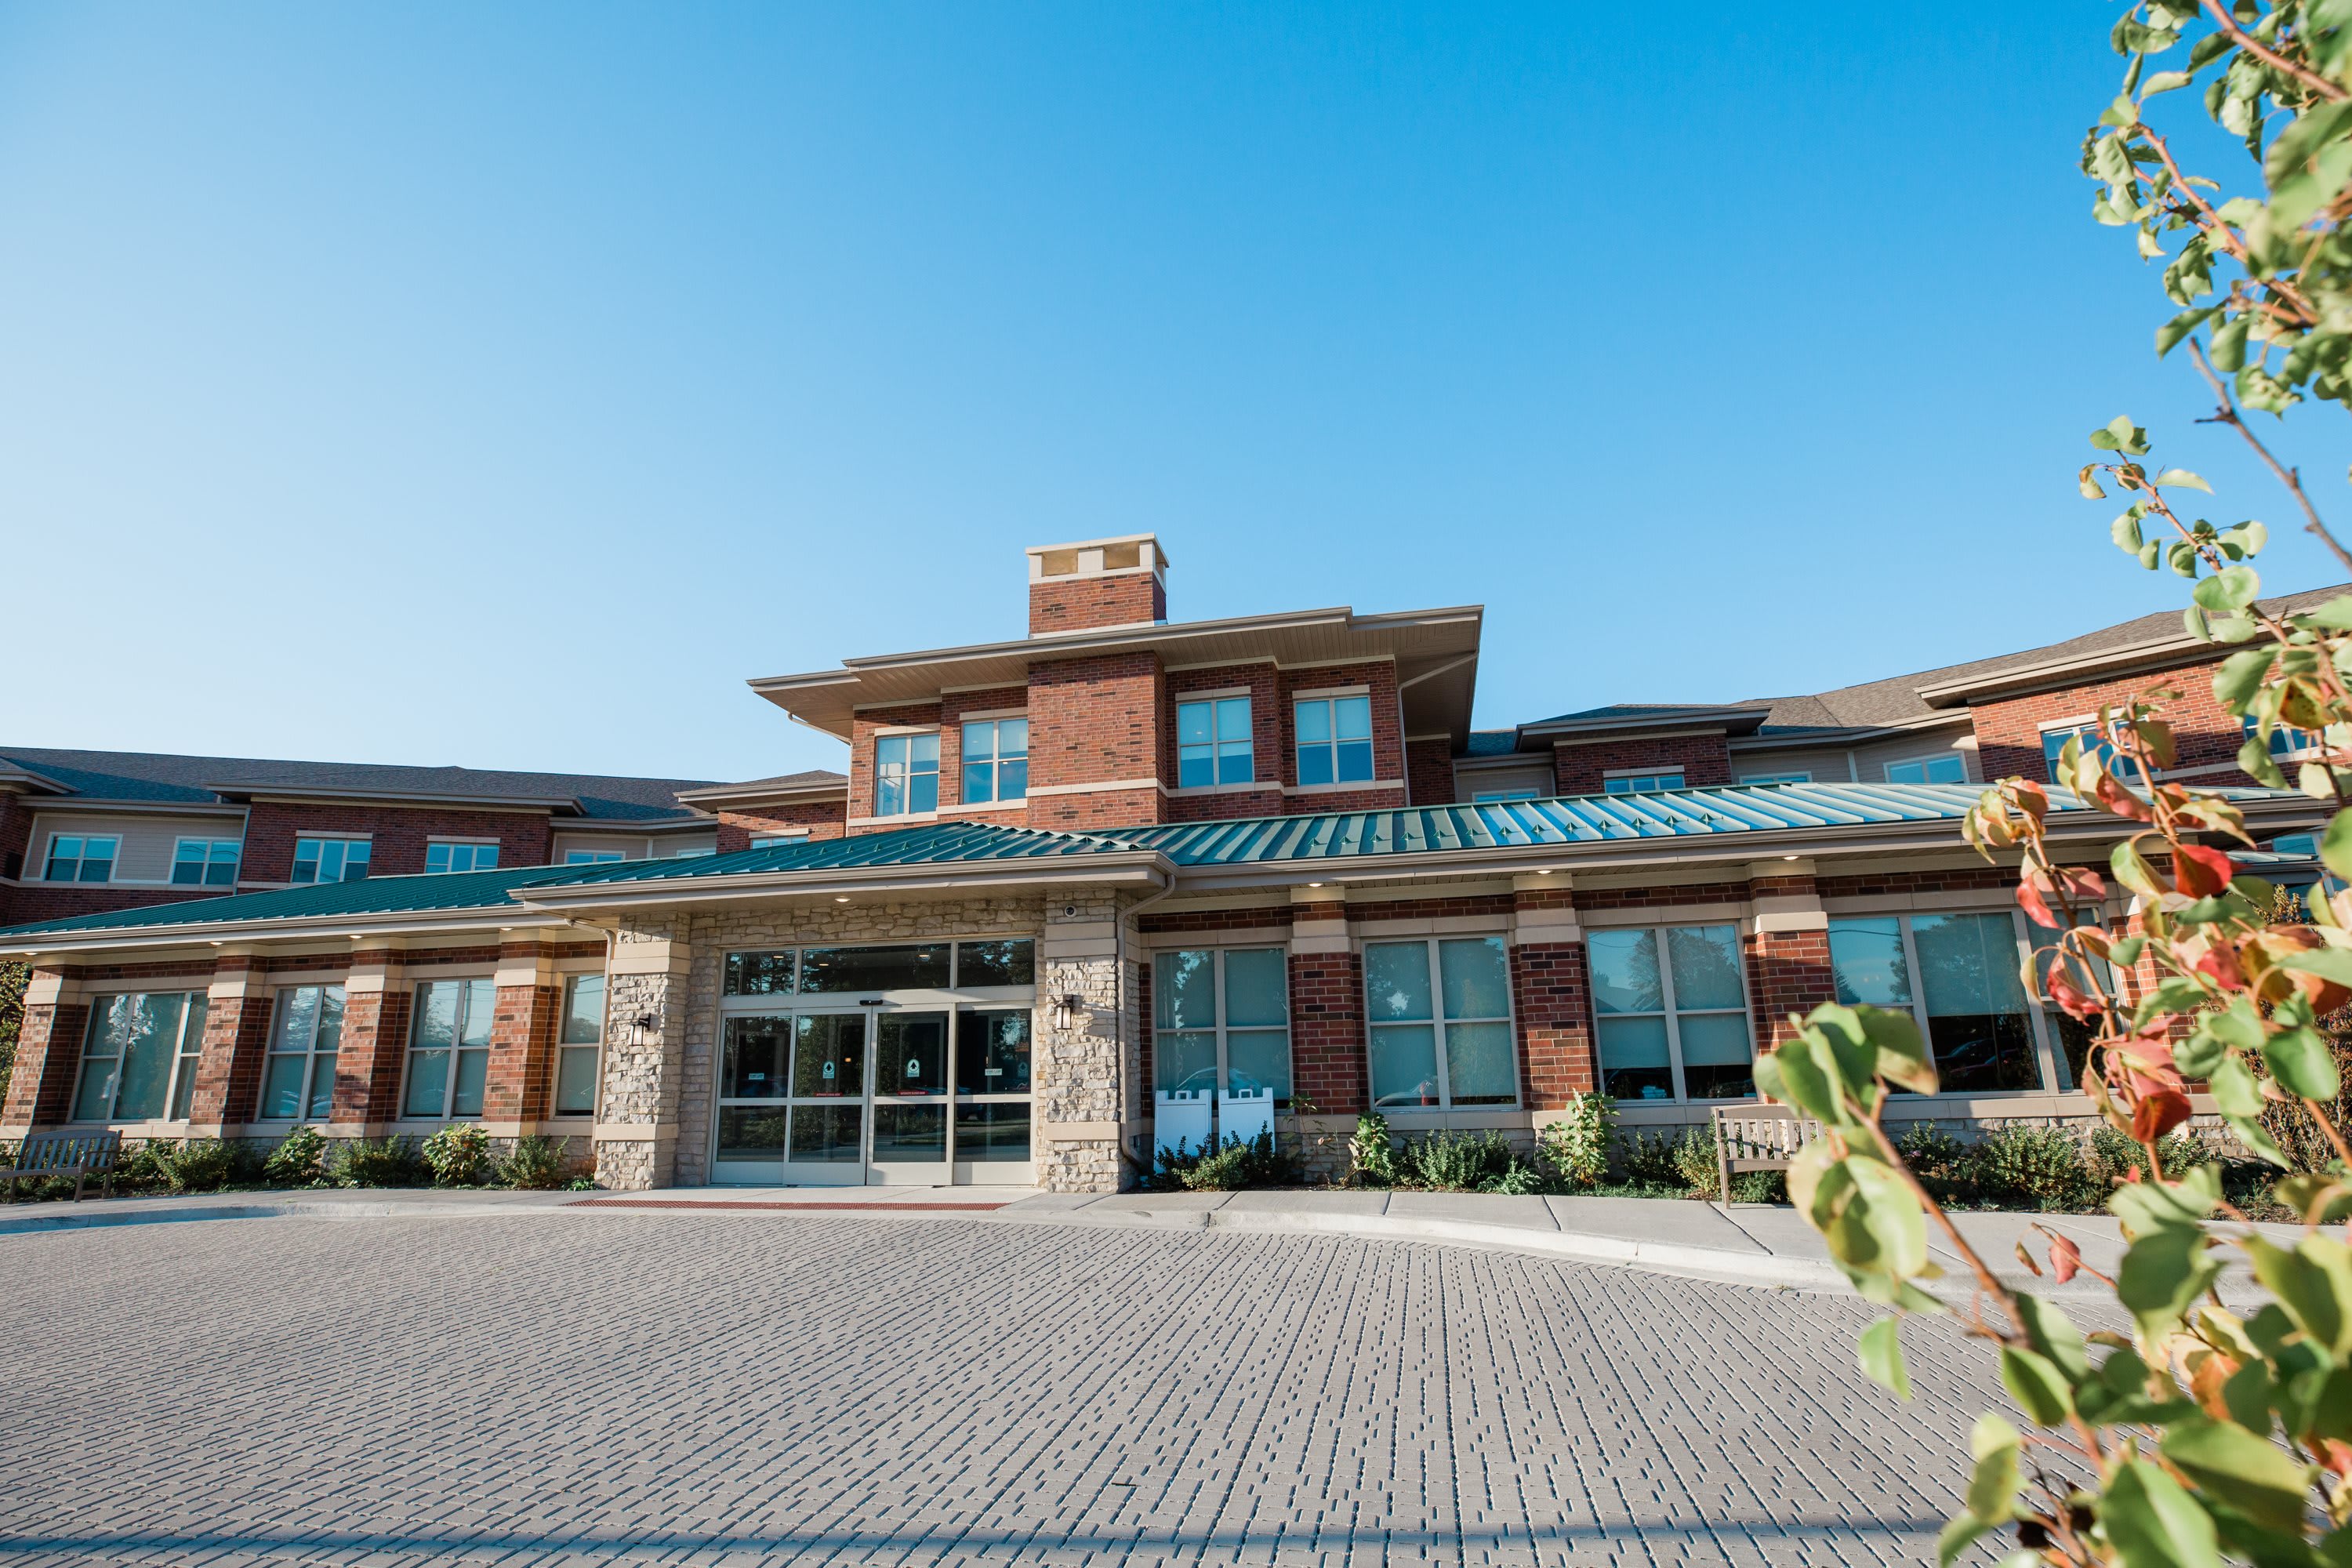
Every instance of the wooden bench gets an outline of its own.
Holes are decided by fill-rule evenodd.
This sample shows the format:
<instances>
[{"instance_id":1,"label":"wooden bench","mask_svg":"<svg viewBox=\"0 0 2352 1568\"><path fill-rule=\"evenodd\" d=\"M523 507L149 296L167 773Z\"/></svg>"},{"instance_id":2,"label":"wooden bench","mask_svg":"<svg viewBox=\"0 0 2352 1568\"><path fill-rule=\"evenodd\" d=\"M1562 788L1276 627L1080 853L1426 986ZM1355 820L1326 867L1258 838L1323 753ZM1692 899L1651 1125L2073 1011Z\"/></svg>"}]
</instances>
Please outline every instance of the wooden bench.
<instances>
[{"instance_id":1,"label":"wooden bench","mask_svg":"<svg viewBox=\"0 0 2352 1568\"><path fill-rule=\"evenodd\" d=\"M1717 1160L1720 1202L1729 1204L1732 1174L1745 1172L1789 1169L1801 1146L1822 1134L1822 1124L1787 1106L1769 1105L1713 1109L1711 1119Z\"/></svg>"},{"instance_id":2,"label":"wooden bench","mask_svg":"<svg viewBox=\"0 0 2352 1568\"><path fill-rule=\"evenodd\" d=\"M107 1131L78 1132L51 1131L28 1133L18 1145L12 1168L0 1173L7 1181L8 1202L16 1201L19 1181L27 1178L40 1179L70 1175L75 1179L75 1202L81 1199L89 1174L100 1174L103 1194L110 1197L112 1174L121 1149L121 1133Z\"/></svg>"}]
</instances>

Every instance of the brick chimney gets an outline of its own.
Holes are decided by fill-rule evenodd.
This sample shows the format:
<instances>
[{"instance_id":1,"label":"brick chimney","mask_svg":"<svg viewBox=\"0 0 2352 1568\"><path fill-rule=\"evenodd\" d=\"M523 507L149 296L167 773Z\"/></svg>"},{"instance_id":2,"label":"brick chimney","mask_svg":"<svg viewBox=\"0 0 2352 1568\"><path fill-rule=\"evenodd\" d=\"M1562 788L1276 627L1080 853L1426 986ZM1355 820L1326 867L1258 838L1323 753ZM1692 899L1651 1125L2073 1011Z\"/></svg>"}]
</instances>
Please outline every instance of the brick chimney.
<instances>
[{"instance_id":1,"label":"brick chimney","mask_svg":"<svg viewBox=\"0 0 2352 1568\"><path fill-rule=\"evenodd\" d=\"M1154 534L1137 535L1029 548L1029 634L1032 637L1087 629L1166 622L1167 616L1165 575L1166 559Z\"/></svg>"}]
</instances>

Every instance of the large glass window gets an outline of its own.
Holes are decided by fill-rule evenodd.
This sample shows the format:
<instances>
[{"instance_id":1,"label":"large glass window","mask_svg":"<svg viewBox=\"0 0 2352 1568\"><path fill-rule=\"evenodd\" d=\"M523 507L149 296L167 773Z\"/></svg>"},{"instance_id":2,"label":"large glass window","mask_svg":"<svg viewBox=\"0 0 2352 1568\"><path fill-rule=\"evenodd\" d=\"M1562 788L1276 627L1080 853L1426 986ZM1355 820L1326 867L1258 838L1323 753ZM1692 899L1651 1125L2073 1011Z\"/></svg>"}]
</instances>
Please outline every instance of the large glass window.
<instances>
[{"instance_id":1,"label":"large glass window","mask_svg":"<svg viewBox=\"0 0 2352 1568\"><path fill-rule=\"evenodd\" d=\"M1945 1092L1977 1092L2036 1089L2042 1085L2033 1026L2018 971L2024 953L2016 916L2007 912L1836 919L1830 922L1828 942L1840 1001L1912 1010L1930 1047Z\"/></svg>"},{"instance_id":2,"label":"large glass window","mask_svg":"<svg viewBox=\"0 0 2352 1568\"><path fill-rule=\"evenodd\" d=\"M1507 943L1500 936L1369 943L1364 950L1373 1104L1386 1108L1510 1105L1517 1100Z\"/></svg>"},{"instance_id":3,"label":"large glass window","mask_svg":"<svg viewBox=\"0 0 2352 1568\"><path fill-rule=\"evenodd\" d=\"M75 836L53 835L50 840L45 879L53 882L104 883L110 880L120 839L110 836Z\"/></svg>"},{"instance_id":4,"label":"large glass window","mask_svg":"<svg viewBox=\"0 0 2352 1568\"><path fill-rule=\"evenodd\" d=\"M1620 1100L1708 1100L1752 1097L1755 1093L1742 949L1735 925L1596 930L1587 934L1602 1090Z\"/></svg>"},{"instance_id":5,"label":"large glass window","mask_svg":"<svg viewBox=\"0 0 2352 1568\"><path fill-rule=\"evenodd\" d=\"M411 1117L441 1118L478 1117L482 1115L496 996L495 981L484 979L426 982L416 988L403 1114Z\"/></svg>"},{"instance_id":6,"label":"large glass window","mask_svg":"<svg viewBox=\"0 0 2352 1568\"><path fill-rule=\"evenodd\" d=\"M1893 762L1885 765L1885 775L1887 782L1911 784L1962 784L1967 783L1965 763L1958 755L1949 753L1933 757Z\"/></svg>"},{"instance_id":7,"label":"large glass window","mask_svg":"<svg viewBox=\"0 0 2352 1568\"><path fill-rule=\"evenodd\" d=\"M1180 702L1177 706L1179 786L1187 788L1255 782L1251 700L1247 695Z\"/></svg>"},{"instance_id":8,"label":"large glass window","mask_svg":"<svg viewBox=\"0 0 2352 1568\"><path fill-rule=\"evenodd\" d=\"M2266 747L2273 759L2283 759L2318 751L2326 744L2322 733L2281 723L2273 726ZM2250 715L2242 720L2243 735L2249 739L2256 738L2259 732L2259 720Z\"/></svg>"},{"instance_id":9,"label":"large glass window","mask_svg":"<svg viewBox=\"0 0 2352 1568\"><path fill-rule=\"evenodd\" d=\"M171 880L175 885L235 886L239 860L240 844L236 839L217 840L183 837L176 842Z\"/></svg>"},{"instance_id":10,"label":"large glass window","mask_svg":"<svg viewBox=\"0 0 2352 1568\"><path fill-rule=\"evenodd\" d=\"M1177 950L1160 952L1153 960L1154 1086L1163 1091L1216 1090L1252 1095L1271 1087L1278 1105L1287 1105L1293 1088L1287 1005L1286 950L1276 948Z\"/></svg>"},{"instance_id":11,"label":"large glass window","mask_svg":"<svg viewBox=\"0 0 2352 1568\"><path fill-rule=\"evenodd\" d=\"M1664 771L1605 778L1603 782L1604 794L1632 794L1679 790L1685 786L1685 774L1680 771Z\"/></svg>"},{"instance_id":12,"label":"large glass window","mask_svg":"<svg viewBox=\"0 0 2352 1568\"><path fill-rule=\"evenodd\" d=\"M575 975L568 982L559 1033L552 1113L557 1116L593 1115L596 1107L599 1064L604 1016L605 978L600 974Z\"/></svg>"},{"instance_id":13,"label":"large glass window","mask_svg":"<svg viewBox=\"0 0 2352 1568\"><path fill-rule=\"evenodd\" d=\"M499 847L497 843L428 843L425 868L427 874L441 874L491 869L498 866Z\"/></svg>"},{"instance_id":14,"label":"large glass window","mask_svg":"<svg viewBox=\"0 0 2352 1568\"><path fill-rule=\"evenodd\" d=\"M92 1001L72 1113L76 1121L144 1121L166 1116L184 1121L192 1100L205 1026L206 998L203 993L113 994Z\"/></svg>"},{"instance_id":15,"label":"large glass window","mask_svg":"<svg viewBox=\"0 0 2352 1568\"><path fill-rule=\"evenodd\" d=\"M1019 800L1026 796L1028 721L1024 718L965 722L961 731L961 799L966 804Z\"/></svg>"},{"instance_id":16,"label":"large glass window","mask_svg":"<svg viewBox=\"0 0 2352 1568\"><path fill-rule=\"evenodd\" d=\"M278 992L257 1113L259 1120L324 1120L331 1114L346 994L341 985L313 985L290 988Z\"/></svg>"},{"instance_id":17,"label":"large glass window","mask_svg":"<svg viewBox=\"0 0 2352 1568\"><path fill-rule=\"evenodd\" d=\"M943 942L914 946L810 948L803 951L799 990L803 994L862 993L869 995L894 990L934 990L950 986L950 943Z\"/></svg>"},{"instance_id":18,"label":"large glass window","mask_svg":"<svg viewBox=\"0 0 2352 1568\"><path fill-rule=\"evenodd\" d=\"M1374 777L1369 695L1297 700L1295 708L1298 782L1302 786L1370 781Z\"/></svg>"},{"instance_id":19,"label":"large glass window","mask_svg":"<svg viewBox=\"0 0 2352 1568\"><path fill-rule=\"evenodd\" d=\"M367 839L298 837L290 880L297 885L362 880L368 876L372 845Z\"/></svg>"},{"instance_id":20,"label":"large glass window","mask_svg":"<svg viewBox=\"0 0 2352 1568\"><path fill-rule=\"evenodd\" d=\"M2058 783L2058 759L2067 741L2080 739L2084 754L2102 756L2113 768L2117 751L2112 741L2096 721L2045 730L2042 733L2046 779ZM1963 782L1958 777L1951 780L1932 780L1927 782ZM1956 763L1959 760L1955 756L1950 760Z\"/></svg>"},{"instance_id":21,"label":"large glass window","mask_svg":"<svg viewBox=\"0 0 2352 1568\"><path fill-rule=\"evenodd\" d=\"M2046 1000L2042 1010L2047 1034L2064 1065L2064 1079L2056 1087L2065 1090L2080 1086L2095 1032L2088 1024L2072 1017ZM2117 997L2118 988L2113 970L2104 960L2074 952L2065 961L2065 973L2078 989L2093 995L2102 991L2111 998ZM2051 955L2062 935L2057 928L2042 926L2029 919L2022 924L2034 957L2034 970L2046 991ZM2079 909L2075 923L2080 928L2103 928L2104 913L2096 909Z\"/></svg>"},{"instance_id":22,"label":"large glass window","mask_svg":"<svg viewBox=\"0 0 2352 1568\"><path fill-rule=\"evenodd\" d=\"M934 813L938 805L939 773L939 735L935 732L881 736L876 742L876 816L882 816Z\"/></svg>"}]
</instances>

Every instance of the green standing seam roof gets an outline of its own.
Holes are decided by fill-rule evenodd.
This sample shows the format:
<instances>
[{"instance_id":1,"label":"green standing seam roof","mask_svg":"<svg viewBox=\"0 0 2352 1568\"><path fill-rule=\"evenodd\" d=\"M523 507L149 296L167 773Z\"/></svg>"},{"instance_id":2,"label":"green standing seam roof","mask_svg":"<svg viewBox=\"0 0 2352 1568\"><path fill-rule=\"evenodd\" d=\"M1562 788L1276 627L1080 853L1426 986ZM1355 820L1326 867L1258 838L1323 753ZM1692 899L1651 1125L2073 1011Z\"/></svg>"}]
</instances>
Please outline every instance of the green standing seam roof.
<instances>
[{"instance_id":1,"label":"green standing seam roof","mask_svg":"<svg viewBox=\"0 0 2352 1568\"><path fill-rule=\"evenodd\" d=\"M1154 851L1181 868L1209 868L1599 844L1957 819L1979 799L1983 786L1968 784L1782 784L1158 825L1079 833L968 822L936 823L842 838L788 842L719 856L371 879L166 904L9 928L1 937L504 907L530 889L677 883L744 876L1027 860L1049 861ZM2217 792L2238 800L2303 799L2294 792L2243 789ZM2053 790L2054 809L2080 809L2073 795Z\"/></svg>"}]
</instances>

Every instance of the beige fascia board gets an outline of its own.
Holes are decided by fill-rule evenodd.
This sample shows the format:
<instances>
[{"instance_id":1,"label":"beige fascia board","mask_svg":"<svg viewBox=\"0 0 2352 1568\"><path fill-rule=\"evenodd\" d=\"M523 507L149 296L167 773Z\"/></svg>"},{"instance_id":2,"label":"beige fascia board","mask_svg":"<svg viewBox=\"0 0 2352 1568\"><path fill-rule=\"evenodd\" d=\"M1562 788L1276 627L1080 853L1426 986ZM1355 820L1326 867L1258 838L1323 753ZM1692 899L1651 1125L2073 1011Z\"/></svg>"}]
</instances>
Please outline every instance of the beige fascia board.
<instances>
[{"instance_id":1,"label":"beige fascia board","mask_svg":"<svg viewBox=\"0 0 2352 1568\"><path fill-rule=\"evenodd\" d=\"M452 918L423 921L416 911L344 916L329 919L227 921L153 929L128 928L16 936L0 935L0 955L44 955L204 944L308 942L361 936L458 933L502 931L516 928L559 928L570 922L518 904L445 912Z\"/></svg>"},{"instance_id":2,"label":"beige fascia board","mask_svg":"<svg viewBox=\"0 0 2352 1568\"><path fill-rule=\"evenodd\" d=\"M719 826L716 813L698 811L693 816L642 821L611 818L564 819L555 825L554 831L568 837L582 835L608 834L628 837L660 835L683 832L709 832Z\"/></svg>"},{"instance_id":3,"label":"beige fascia board","mask_svg":"<svg viewBox=\"0 0 2352 1568\"><path fill-rule=\"evenodd\" d=\"M1177 874L1174 863L1155 850L1074 858L1066 864L1027 858L963 862L935 867L886 866L682 878L678 886L664 887L658 879L601 882L534 889L521 907L541 911L587 909L601 910L692 903L727 902L763 895L822 896L897 891L950 891L981 888L1069 886L1153 882L1163 886Z\"/></svg>"},{"instance_id":4,"label":"beige fascia board","mask_svg":"<svg viewBox=\"0 0 2352 1568\"><path fill-rule=\"evenodd\" d=\"M465 793L221 783L202 785L222 795L293 804L311 803L338 804L354 801L459 806L467 809L525 813L564 810L583 813L578 799L571 796L489 795Z\"/></svg>"},{"instance_id":5,"label":"beige fascia board","mask_svg":"<svg viewBox=\"0 0 2352 1568\"><path fill-rule=\"evenodd\" d=\"M248 807L241 804L215 802L194 803L117 802L88 797L57 798L43 796L26 803L44 816L58 813L84 812L109 816L124 815L147 815L174 816L214 816L243 818L248 815Z\"/></svg>"},{"instance_id":6,"label":"beige fascia board","mask_svg":"<svg viewBox=\"0 0 2352 1568\"><path fill-rule=\"evenodd\" d=\"M1729 726L1749 719L1760 724L1769 709L1764 704L1710 707L1643 718L1595 719L1524 723L1516 727L1522 737L1612 740L1633 735L1648 738L1674 734L1722 732Z\"/></svg>"},{"instance_id":7,"label":"beige fascia board","mask_svg":"<svg viewBox=\"0 0 2352 1568\"><path fill-rule=\"evenodd\" d=\"M845 798L849 789L846 778L832 783L762 788L730 786L679 792L677 798L700 809L706 805L712 812L737 805Z\"/></svg>"},{"instance_id":8,"label":"beige fascia board","mask_svg":"<svg viewBox=\"0 0 2352 1568\"><path fill-rule=\"evenodd\" d=\"M2223 645L2201 643L2183 633L2086 654L2006 668L1977 677L1919 687L1918 695L1932 707L1944 708L1968 703L1973 699L2026 694L2037 689L2067 684L2084 676L2118 674L2138 665L2158 668L2215 657Z\"/></svg>"},{"instance_id":9,"label":"beige fascia board","mask_svg":"<svg viewBox=\"0 0 2352 1568\"><path fill-rule=\"evenodd\" d=\"M1972 722L1972 717L1966 709L1943 710L1913 719L1851 728L1831 728L1796 736L1752 734L1727 738L1727 750L1772 751L1838 750L1918 731L1954 727Z\"/></svg>"}]
</instances>

